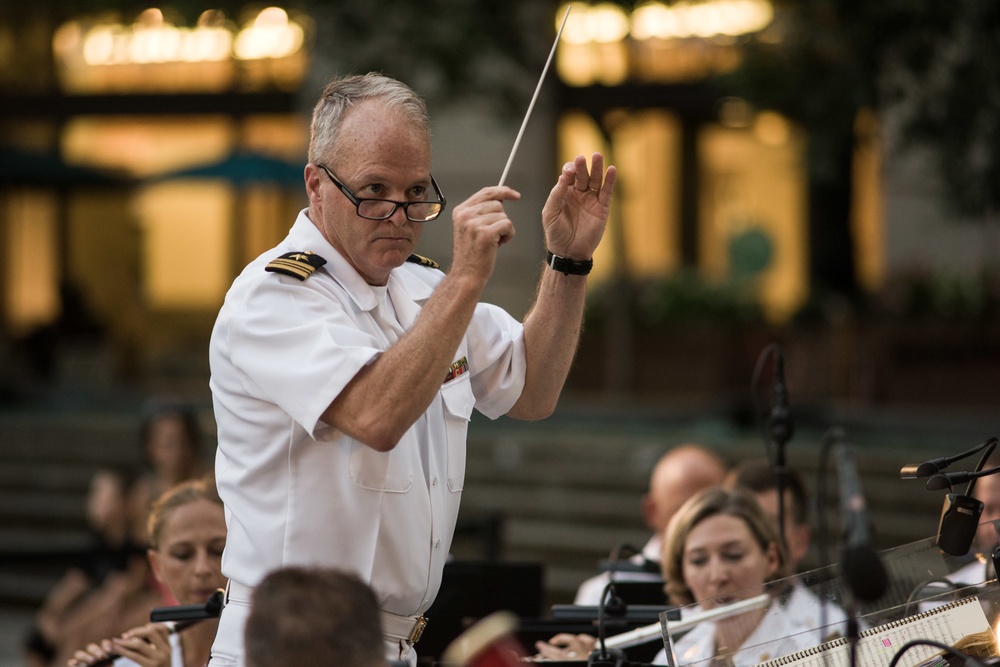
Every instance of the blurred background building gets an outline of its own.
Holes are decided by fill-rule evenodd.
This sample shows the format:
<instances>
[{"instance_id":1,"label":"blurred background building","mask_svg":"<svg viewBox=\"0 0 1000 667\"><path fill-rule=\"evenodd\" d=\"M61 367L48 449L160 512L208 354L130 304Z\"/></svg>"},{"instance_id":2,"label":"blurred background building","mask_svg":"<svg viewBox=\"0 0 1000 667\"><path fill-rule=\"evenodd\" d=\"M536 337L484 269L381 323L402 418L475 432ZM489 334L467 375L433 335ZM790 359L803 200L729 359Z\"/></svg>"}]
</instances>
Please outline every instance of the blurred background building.
<instances>
[{"instance_id":1,"label":"blurred background building","mask_svg":"<svg viewBox=\"0 0 1000 667\"><path fill-rule=\"evenodd\" d=\"M590 514L565 485L600 484L588 475L541 480L551 495L505 509L524 528L515 556L570 561L550 582L556 598L581 576L613 524L642 532L626 498L640 492L655 451L683 436L709 440L733 455L749 452L750 386L762 348L773 339L784 343L792 397L817 420L801 437L815 446L824 419L845 414L907 414L859 432L885 445L883 477L920 427L938 455L967 448L920 420L960 416L962 437L984 440L983 420L1000 399L1000 340L997 333L1000 172L1000 79L989 39L1000 24L996 2L856 4L845 0L680 0L673 2L574 2L553 64L507 182L525 196L509 207L519 234L502 252L486 297L518 314L528 307L544 250L537 215L562 161L601 149L621 171L610 228L595 260L587 329L563 403L606 418L599 427L570 418L540 432L473 423L472 438L482 438L482 460L470 455L470 478L485 477L482 497L470 482L468 507L487 513L514 493L502 473L525 465L532 439L558 441L560 432L621 444L630 462ZM306 201L302 182L311 107L328 77L377 69L405 80L430 101L436 177L453 203L498 180L566 5L526 0L493 3L452 0L266 4L180 0L163 5L108 0L60 1L0 4L0 409L0 452L11 457L4 479L8 544L37 544L26 524L73 529L86 466L129 451L136 406L146 397L170 392L202 406L206 433L211 434L207 339L226 290L241 266L280 239ZM421 252L447 265L452 250L447 215L426 229ZM893 543L927 535L934 518L898 530ZM88 444L67 463L64 443L76 439ZM96 409L117 415L97 424L82 415ZM67 505L39 502L59 488ZM589 525L574 542L566 521ZM52 418L51 405L72 409L71 418ZM812 470L815 447L798 462ZM540 507L563 508L539 520Z\"/></svg>"}]
</instances>

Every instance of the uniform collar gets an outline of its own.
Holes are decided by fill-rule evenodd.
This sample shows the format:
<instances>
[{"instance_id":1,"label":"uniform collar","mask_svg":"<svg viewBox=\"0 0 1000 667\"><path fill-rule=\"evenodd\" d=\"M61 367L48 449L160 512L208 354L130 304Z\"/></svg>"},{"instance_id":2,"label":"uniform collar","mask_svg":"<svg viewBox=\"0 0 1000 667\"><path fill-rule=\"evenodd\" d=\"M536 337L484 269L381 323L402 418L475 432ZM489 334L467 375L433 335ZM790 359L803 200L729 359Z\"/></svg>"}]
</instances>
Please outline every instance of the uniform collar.
<instances>
[{"instance_id":1,"label":"uniform collar","mask_svg":"<svg viewBox=\"0 0 1000 667\"><path fill-rule=\"evenodd\" d=\"M327 241L318 228L307 215L308 209L302 209L288 234L287 241L294 250L309 250L328 260L324 268L347 293L358 308L365 311L370 311L378 305L379 299L375 291L345 258ZM387 284L389 293L398 310L401 303L408 300L420 302L429 298L433 290L431 285L423 281L405 281L401 278L411 265L406 264L391 271ZM421 270L427 270L422 267L416 267Z\"/></svg>"}]
</instances>

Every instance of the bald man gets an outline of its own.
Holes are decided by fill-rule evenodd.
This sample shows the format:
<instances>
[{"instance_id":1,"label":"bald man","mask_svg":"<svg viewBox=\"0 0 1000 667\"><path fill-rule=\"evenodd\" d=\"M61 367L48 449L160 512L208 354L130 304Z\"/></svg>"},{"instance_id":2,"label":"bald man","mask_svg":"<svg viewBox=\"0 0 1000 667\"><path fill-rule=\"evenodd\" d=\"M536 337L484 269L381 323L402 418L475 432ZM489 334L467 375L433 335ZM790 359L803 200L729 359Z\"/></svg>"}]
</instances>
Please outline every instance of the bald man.
<instances>
[{"instance_id":1,"label":"bald man","mask_svg":"<svg viewBox=\"0 0 1000 667\"><path fill-rule=\"evenodd\" d=\"M657 581L662 577L659 566L663 532L674 514L686 500L701 490L722 484L728 470L722 458L705 447L693 444L683 444L669 450L662 456L654 468L650 478L649 490L642 500L642 510L645 522L653 534L640 553L629 561L636 565L649 564L648 568L638 571L615 572L615 581ZM608 572L604 572L583 582L579 588L573 604L598 606L603 591L609 580Z\"/></svg>"}]
</instances>

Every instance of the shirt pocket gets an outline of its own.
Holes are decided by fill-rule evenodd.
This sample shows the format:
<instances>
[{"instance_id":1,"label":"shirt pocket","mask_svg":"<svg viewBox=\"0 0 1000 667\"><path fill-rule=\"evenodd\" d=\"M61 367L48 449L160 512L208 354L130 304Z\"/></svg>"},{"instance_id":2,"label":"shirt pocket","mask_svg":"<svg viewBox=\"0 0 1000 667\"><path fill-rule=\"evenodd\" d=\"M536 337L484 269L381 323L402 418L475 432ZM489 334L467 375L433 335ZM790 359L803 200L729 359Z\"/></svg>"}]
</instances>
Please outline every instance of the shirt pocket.
<instances>
[{"instance_id":1,"label":"shirt pocket","mask_svg":"<svg viewBox=\"0 0 1000 667\"><path fill-rule=\"evenodd\" d=\"M472 391L470 375L466 373L455 378L444 384L440 392L444 406L444 413L447 443L447 481L449 490L453 492L463 491L466 468L466 447L468 426L476 400Z\"/></svg>"},{"instance_id":2,"label":"shirt pocket","mask_svg":"<svg viewBox=\"0 0 1000 667\"><path fill-rule=\"evenodd\" d=\"M405 493L411 488L414 468L405 459L404 452L398 447L388 452L379 452L360 442L352 441L349 468L351 478L355 485L370 490L400 493Z\"/></svg>"}]
</instances>

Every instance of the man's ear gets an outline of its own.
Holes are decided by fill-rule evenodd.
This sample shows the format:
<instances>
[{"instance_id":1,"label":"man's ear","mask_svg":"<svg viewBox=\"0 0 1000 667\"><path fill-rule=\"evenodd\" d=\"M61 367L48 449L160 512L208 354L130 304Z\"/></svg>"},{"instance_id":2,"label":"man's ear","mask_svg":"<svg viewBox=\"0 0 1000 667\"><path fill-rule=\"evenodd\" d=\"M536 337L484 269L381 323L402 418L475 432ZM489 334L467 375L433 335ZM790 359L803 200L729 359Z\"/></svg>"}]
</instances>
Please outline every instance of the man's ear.
<instances>
[{"instance_id":1,"label":"man's ear","mask_svg":"<svg viewBox=\"0 0 1000 667\"><path fill-rule=\"evenodd\" d=\"M304 169L304 177L305 185L310 205L318 205L320 198L319 189L322 179L326 177L321 168L309 162Z\"/></svg>"},{"instance_id":2,"label":"man's ear","mask_svg":"<svg viewBox=\"0 0 1000 667\"><path fill-rule=\"evenodd\" d=\"M650 494L646 493L642 498L641 505L642 512L646 525L653 530L659 530L656 525L656 508L655 503Z\"/></svg>"}]
</instances>

